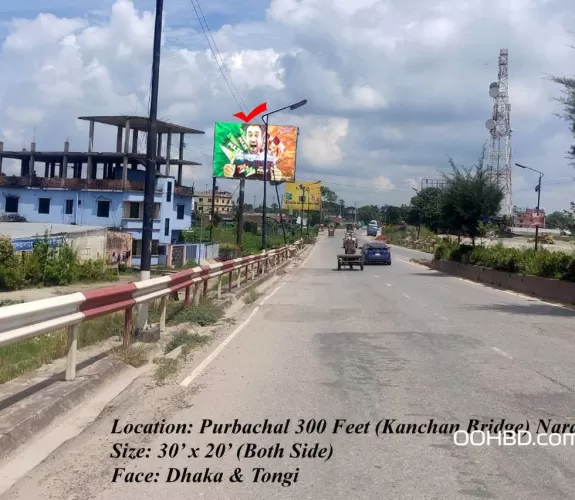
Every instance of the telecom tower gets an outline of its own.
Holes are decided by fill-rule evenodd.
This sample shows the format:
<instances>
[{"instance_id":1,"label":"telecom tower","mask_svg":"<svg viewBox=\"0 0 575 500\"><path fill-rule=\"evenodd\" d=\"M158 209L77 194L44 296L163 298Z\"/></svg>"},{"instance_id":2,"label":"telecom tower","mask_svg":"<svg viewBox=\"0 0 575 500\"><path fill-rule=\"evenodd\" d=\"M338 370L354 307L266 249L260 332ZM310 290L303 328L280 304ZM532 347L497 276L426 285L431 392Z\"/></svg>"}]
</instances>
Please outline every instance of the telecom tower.
<instances>
[{"instance_id":1,"label":"telecom tower","mask_svg":"<svg viewBox=\"0 0 575 500\"><path fill-rule=\"evenodd\" d=\"M503 189L504 196L502 210L502 215L511 217L513 208L512 201L511 158L511 142L510 105L508 99L508 49L500 49L498 81L490 84L489 95L494 99L492 119L487 120L486 127L490 133L490 140L487 161L487 166L493 181Z\"/></svg>"}]
</instances>

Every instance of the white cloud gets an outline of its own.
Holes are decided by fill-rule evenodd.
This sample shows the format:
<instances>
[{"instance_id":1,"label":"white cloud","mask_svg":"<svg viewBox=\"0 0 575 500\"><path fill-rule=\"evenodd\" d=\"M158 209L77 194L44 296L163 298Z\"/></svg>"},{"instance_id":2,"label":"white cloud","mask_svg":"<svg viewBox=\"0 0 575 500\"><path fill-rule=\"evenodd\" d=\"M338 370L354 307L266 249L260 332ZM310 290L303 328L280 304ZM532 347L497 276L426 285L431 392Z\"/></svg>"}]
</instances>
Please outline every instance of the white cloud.
<instances>
[{"instance_id":1,"label":"white cloud","mask_svg":"<svg viewBox=\"0 0 575 500\"><path fill-rule=\"evenodd\" d=\"M560 110L554 99L562 89L545 79L548 74L567 74L574 61L571 2L567 0L458 0L395 0L249 0L240 4L231 0L219 0L203 7L215 40L241 97L249 108L267 100L270 109L308 98L308 106L273 119L300 126L298 173L301 179L329 181L342 198L377 204L407 202L423 178L436 178L448 168L446 155L453 155L458 163L473 164L488 136L483 123L490 117L492 102L487 95L488 85L497 78L497 59L501 46L509 49L509 88L512 113L514 159L545 171L543 198L548 209L561 209L575 196L574 171L565 158L565 151L573 141L566 124L552 114ZM87 124L75 121L78 115L147 113L154 20L150 0L103 0L86 4L100 11L85 15L69 0L26 2L26 19L10 19L0 58L0 137L6 149L28 147L35 129L39 149L58 149L69 136L73 148L86 149ZM160 117L206 131L206 136L188 137L188 157L205 163L185 177L201 186L210 178L213 122L229 120L239 108L223 78L188 1L166 5L164 44L161 57ZM532 178L514 172L514 203L520 205L533 204ZM114 148L114 131L96 129L96 148ZM260 183L249 183L247 196L259 195ZM235 183L222 181L224 187L235 190Z\"/></svg>"}]
</instances>

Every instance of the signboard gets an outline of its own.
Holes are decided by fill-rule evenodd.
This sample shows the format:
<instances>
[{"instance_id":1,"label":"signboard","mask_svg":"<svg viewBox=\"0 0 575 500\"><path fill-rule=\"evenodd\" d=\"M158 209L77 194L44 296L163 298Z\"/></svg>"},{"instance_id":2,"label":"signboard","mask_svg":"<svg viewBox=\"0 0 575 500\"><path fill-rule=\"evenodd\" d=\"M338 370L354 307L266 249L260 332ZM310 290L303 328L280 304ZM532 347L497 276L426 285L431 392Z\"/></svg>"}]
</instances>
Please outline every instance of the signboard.
<instances>
[{"instance_id":1,"label":"signboard","mask_svg":"<svg viewBox=\"0 0 575 500\"><path fill-rule=\"evenodd\" d=\"M36 238L32 238L20 239L12 240L12 245L15 251L19 252L32 251L34 244L37 240L44 241L44 237L40 237ZM64 237L50 237L46 239L48 243L49 247L54 247L61 246L64 241Z\"/></svg>"},{"instance_id":2,"label":"signboard","mask_svg":"<svg viewBox=\"0 0 575 500\"><path fill-rule=\"evenodd\" d=\"M514 217L514 224L520 227L526 228L545 227L545 211L540 211L538 212L534 209L528 209L523 212L516 213Z\"/></svg>"},{"instance_id":3,"label":"signboard","mask_svg":"<svg viewBox=\"0 0 575 500\"><path fill-rule=\"evenodd\" d=\"M284 209L293 209L297 211L303 210L308 211L321 211L321 182L302 182L300 183L289 183L285 184L284 204Z\"/></svg>"},{"instance_id":4,"label":"signboard","mask_svg":"<svg viewBox=\"0 0 575 500\"><path fill-rule=\"evenodd\" d=\"M265 128L264 124L247 123L243 124L235 123L215 122L214 135L213 176L219 178L258 180L263 180ZM298 128L293 126L268 125L268 133L267 180L279 182L294 182L295 178Z\"/></svg>"}]
</instances>

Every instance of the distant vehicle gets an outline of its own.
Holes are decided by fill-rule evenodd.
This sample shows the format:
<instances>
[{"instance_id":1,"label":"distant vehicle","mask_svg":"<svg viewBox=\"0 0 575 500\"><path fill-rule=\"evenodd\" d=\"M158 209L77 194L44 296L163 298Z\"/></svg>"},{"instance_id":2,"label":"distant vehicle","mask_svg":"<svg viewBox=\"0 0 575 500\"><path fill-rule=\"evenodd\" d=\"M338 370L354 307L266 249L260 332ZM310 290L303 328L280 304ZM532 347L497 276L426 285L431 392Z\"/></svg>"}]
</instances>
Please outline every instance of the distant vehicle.
<instances>
[{"instance_id":1,"label":"distant vehicle","mask_svg":"<svg viewBox=\"0 0 575 500\"><path fill-rule=\"evenodd\" d=\"M367 228L367 236L377 236L378 230L378 226L376 225L372 225L370 224Z\"/></svg>"},{"instance_id":2,"label":"distant vehicle","mask_svg":"<svg viewBox=\"0 0 575 500\"><path fill-rule=\"evenodd\" d=\"M375 220L371 220L373 221L370 221L369 225L376 225L374 226L378 227L378 222Z\"/></svg>"},{"instance_id":3,"label":"distant vehicle","mask_svg":"<svg viewBox=\"0 0 575 500\"><path fill-rule=\"evenodd\" d=\"M374 264L378 264L391 265L392 261L391 255L391 251L387 244L382 242L372 242L364 244L362 249L363 261L365 265Z\"/></svg>"}]
</instances>

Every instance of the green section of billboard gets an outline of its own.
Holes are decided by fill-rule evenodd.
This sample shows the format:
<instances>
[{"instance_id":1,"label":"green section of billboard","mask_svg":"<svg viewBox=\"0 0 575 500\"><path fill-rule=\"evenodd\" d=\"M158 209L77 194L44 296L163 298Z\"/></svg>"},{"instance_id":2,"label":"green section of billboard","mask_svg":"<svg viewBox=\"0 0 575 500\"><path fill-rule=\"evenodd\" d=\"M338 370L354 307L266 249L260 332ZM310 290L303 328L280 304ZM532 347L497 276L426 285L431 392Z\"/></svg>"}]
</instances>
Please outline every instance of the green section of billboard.
<instances>
[{"instance_id":1,"label":"green section of billboard","mask_svg":"<svg viewBox=\"0 0 575 500\"><path fill-rule=\"evenodd\" d=\"M215 122L214 135L213 176L220 178L259 180L263 180L265 129L264 124L247 124L220 122ZM268 156L267 161L268 181L294 182L296 161L298 128L292 126L268 125Z\"/></svg>"}]
</instances>

